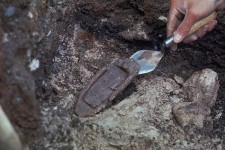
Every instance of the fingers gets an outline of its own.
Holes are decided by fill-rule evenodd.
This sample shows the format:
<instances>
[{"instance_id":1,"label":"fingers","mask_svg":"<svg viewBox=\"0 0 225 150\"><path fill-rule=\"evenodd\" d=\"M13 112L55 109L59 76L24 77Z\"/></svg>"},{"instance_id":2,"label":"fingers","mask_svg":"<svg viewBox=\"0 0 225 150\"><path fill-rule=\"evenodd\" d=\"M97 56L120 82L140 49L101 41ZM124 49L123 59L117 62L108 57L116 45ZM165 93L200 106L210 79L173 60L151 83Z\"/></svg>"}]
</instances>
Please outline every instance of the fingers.
<instances>
[{"instance_id":1,"label":"fingers","mask_svg":"<svg viewBox=\"0 0 225 150\"><path fill-rule=\"evenodd\" d=\"M198 19L196 14L195 16L193 13L189 13L187 12L185 17L181 24L179 26L177 30L175 31L174 40L175 43L180 43L188 34L191 28Z\"/></svg>"},{"instance_id":2,"label":"fingers","mask_svg":"<svg viewBox=\"0 0 225 150\"><path fill-rule=\"evenodd\" d=\"M168 37L174 34L175 30L177 29L180 24L182 20L182 14L180 13L175 9L169 9L171 10L169 14L167 28L167 37ZM170 46L170 48L173 52L174 51L177 49L177 44L174 44Z\"/></svg>"},{"instance_id":3,"label":"fingers","mask_svg":"<svg viewBox=\"0 0 225 150\"><path fill-rule=\"evenodd\" d=\"M191 35L187 37L183 40L183 43L189 43L197 40L198 39L197 35L193 34L194 35Z\"/></svg>"},{"instance_id":4,"label":"fingers","mask_svg":"<svg viewBox=\"0 0 225 150\"><path fill-rule=\"evenodd\" d=\"M186 38L186 37L189 33L191 28L196 22L199 18L195 15L191 13L187 13L183 21L175 32L174 38L174 42L177 43L179 43L184 40L184 42L188 42L197 40L198 38L202 38L207 32L212 30L215 26L217 23L217 21L215 20L211 21L211 22L204 26L195 33L195 35L192 35Z\"/></svg>"},{"instance_id":5,"label":"fingers","mask_svg":"<svg viewBox=\"0 0 225 150\"><path fill-rule=\"evenodd\" d=\"M171 46L171 49L174 50L177 48L177 44L183 41L185 43L197 40L197 39L201 38L209 31L213 30L213 29L217 23L216 19L212 21L198 30L196 33L189 35L189 33L193 25L199 20L207 16L215 10L216 8L214 1L207 0L207 1L201 0L203 1L187 0L171 0L171 6L168 20L167 29L167 36L175 35L174 36L174 42L175 44ZM183 16L185 15L184 19L182 19L182 15Z\"/></svg>"},{"instance_id":6,"label":"fingers","mask_svg":"<svg viewBox=\"0 0 225 150\"><path fill-rule=\"evenodd\" d=\"M201 38L207 33L209 26L208 25L204 25L206 26L202 27L195 33L186 37L183 41L185 43L187 43L195 41L200 38Z\"/></svg>"},{"instance_id":7,"label":"fingers","mask_svg":"<svg viewBox=\"0 0 225 150\"><path fill-rule=\"evenodd\" d=\"M180 24L182 19L182 14L181 14L175 9L171 9L170 13L169 14L167 28L167 36L171 36L173 34Z\"/></svg>"},{"instance_id":8,"label":"fingers","mask_svg":"<svg viewBox=\"0 0 225 150\"><path fill-rule=\"evenodd\" d=\"M208 31L212 31L215 27L217 24L217 20L215 20L211 21L208 25L209 25Z\"/></svg>"},{"instance_id":9,"label":"fingers","mask_svg":"<svg viewBox=\"0 0 225 150\"><path fill-rule=\"evenodd\" d=\"M196 34L198 38L202 38L207 32L209 28L209 25L207 25L203 26L200 30L199 28L199 32L198 30Z\"/></svg>"},{"instance_id":10,"label":"fingers","mask_svg":"<svg viewBox=\"0 0 225 150\"><path fill-rule=\"evenodd\" d=\"M202 27L195 33L191 35L186 37L183 41L185 43L189 43L197 40L198 39L202 38L206 33L212 31L215 27L217 23L217 22L218 21L214 20L212 21L206 25Z\"/></svg>"}]
</instances>

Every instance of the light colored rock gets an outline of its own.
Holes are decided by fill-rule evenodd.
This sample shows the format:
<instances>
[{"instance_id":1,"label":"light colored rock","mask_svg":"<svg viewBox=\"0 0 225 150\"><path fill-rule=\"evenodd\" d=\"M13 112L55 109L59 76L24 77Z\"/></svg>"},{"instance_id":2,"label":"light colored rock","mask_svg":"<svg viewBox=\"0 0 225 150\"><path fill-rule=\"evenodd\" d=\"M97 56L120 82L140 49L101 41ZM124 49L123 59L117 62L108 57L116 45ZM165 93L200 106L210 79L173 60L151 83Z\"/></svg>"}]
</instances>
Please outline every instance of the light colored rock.
<instances>
[{"instance_id":1,"label":"light colored rock","mask_svg":"<svg viewBox=\"0 0 225 150\"><path fill-rule=\"evenodd\" d=\"M214 105L217 98L217 93L219 88L219 84L218 77L217 73L210 69L206 69L199 72L195 72L184 84L183 87L185 92L187 93L189 101L196 101L200 102L205 105L205 106L210 108Z\"/></svg>"},{"instance_id":2,"label":"light colored rock","mask_svg":"<svg viewBox=\"0 0 225 150\"><path fill-rule=\"evenodd\" d=\"M87 150L91 149L114 150L120 149L125 150L135 149L139 150L158 149L199 149L213 146L214 150L218 144L218 140L214 141L208 136L200 136L196 133L191 136L187 135L174 119L171 108L177 103L179 103L181 110L176 111L178 114L182 114L187 118L177 118L184 122L183 125L192 132L196 130L191 130L190 126L185 126L185 119L189 121L204 120L204 113L210 114L210 111L202 109L185 109L187 105L181 105L184 100L183 98L176 95L171 95L168 91L168 86L170 91L180 90L180 86L172 79L159 77L155 77L150 80L140 80L136 85L137 91L116 105L108 109L107 109L93 117L85 118L79 118L67 112L65 109L71 109L71 96L59 102L57 109L47 107L48 109L42 108L42 125L44 129L45 135L38 143L37 145L44 145L46 149L57 149L58 146L62 148L66 145L69 145L73 149L83 149ZM197 122L194 129L203 128L205 124L201 122ZM190 115L185 114L186 110ZM200 105L196 107L203 107Z\"/></svg>"},{"instance_id":3,"label":"light colored rock","mask_svg":"<svg viewBox=\"0 0 225 150\"><path fill-rule=\"evenodd\" d=\"M208 133L212 131L213 129L213 123L209 113L211 113L210 109L215 103L217 97L217 93L219 88L218 76L217 73L209 69L205 69L205 70L200 71L193 74L183 85L183 90L186 94L189 102L185 102L176 104L173 108L173 113L180 126L189 134L203 133L204 132Z\"/></svg>"},{"instance_id":4,"label":"light colored rock","mask_svg":"<svg viewBox=\"0 0 225 150\"><path fill-rule=\"evenodd\" d=\"M28 12L28 17L31 19L35 16L31 13L33 12Z\"/></svg>"},{"instance_id":5,"label":"light colored rock","mask_svg":"<svg viewBox=\"0 0 225 150\"><path fill-rule=\"evenodd\" d=\"M144 149L155 148L154 143L163 144L158 147L163 147L164 143L169 144L169 141L171 141L171 137L177 136L178 137L184 136L183 133L176 132L178 133L163 132L162 128L167 128L171 122L170 121L172 118L172 110L173 102L169 100L169 95L168 88L169 86L169 91L173 91L179 89L179 85L176 84L173 79L162 78L158 77L149 82L145 80L137 85L137 92L134 93L129 97L125 99L111 109L106 110L95 117L89 118L85 118L81 119L82 123L88 126L93 126L92 124L96 125L93 129L89 130L85 129L85 131L76 131L85 139L90 139L84 136L87 135L93 135L97 139L83 143L84 148L89 149L93 148L94 143L97 143L97 141L101 141L98 146L100 147L104 147L104 149L113 149L113 147L117 147L121 149ZM173 123L172 128L177 131L176 127ZM78 150L82 146L78 145ZM89 145L85 144L89 142ZM81 143L78 141L80 145Z\"/></svg>"},{"instance_id":6,"label":"light colored rock","mask_svg":"<svg viewBox=\"0 0 225 150\"><path fill-rule=\"evenodd\" d=\"M29 65L30 70L33 71L37 70L39 68L40 64L39 60L35 58L36 59L33 59L31 63Z\"/></svg>"},{"instance_id":7,"label":"light colored rock","mask_svg":"<svg viewBox=\"0 0 225 150\"><path fill-rule=\"evenodd\" d=\"M176 75L175 74L174 79L177 83L182 85L184 83L184 79L183 78Z\"/></svg>"},{"instance_id":8,"label":"light colored rock","mask_svg":"<svg viewBox=\"0 0 225 150\"><path fill-rule=\"evenodd\" d=\"M160 16L158 19L164 22L167 22L168 20L168 18L164 16Z\"/></svg>"},{"instance_id":9,"label":"light colored rock","mask_svg":"<svg viewBox=\"0 0 225 150\"><path fill-rule=\"evenodd\" d=\"M173 113L180 126L189 134L194 134L198 133L207 132L207 133L211 132L213 128L213 124L212 120L210 116L210 110L206 108L204 108L204 106L199 103L195 102L183 102L185 103L180 103L174 106L173 109Z\"/></svg>"},{"instance_id":10,"label":"light colored rock","mask_svg":"<svg viewBox=\"0 0 225 150\"><path fill-rule=\"evenodd\" d=\"M222 144L218 144L220 145L217 145L217 150L222 150L223 149Z\"/></svg>"}]
</instances>

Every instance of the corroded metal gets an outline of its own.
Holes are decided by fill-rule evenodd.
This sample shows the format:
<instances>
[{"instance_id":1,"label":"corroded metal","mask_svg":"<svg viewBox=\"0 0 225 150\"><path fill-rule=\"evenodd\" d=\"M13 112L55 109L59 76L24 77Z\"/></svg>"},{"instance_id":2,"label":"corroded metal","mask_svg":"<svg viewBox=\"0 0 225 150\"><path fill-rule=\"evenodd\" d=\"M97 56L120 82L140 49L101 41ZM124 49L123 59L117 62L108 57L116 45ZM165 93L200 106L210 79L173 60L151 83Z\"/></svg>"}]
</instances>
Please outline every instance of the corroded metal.
<instances>
[{"instance_id":1,"label":"corroded metal","mask_svg":"<svg viewBox=\"0 0 225 150\"><path fill-rule=\"evenodd\" d=\"M115 62L106 67L105 67L99 71L85 87L82 92L77 102L75 112L78 116L84 117L93 115L98 112L105 108L106 106L110 104L113 99L121 92L125 89L125 88L137 75L140 68L139 64L138 64L132 59L117 59Z\"/></svg>"}]
</instances>

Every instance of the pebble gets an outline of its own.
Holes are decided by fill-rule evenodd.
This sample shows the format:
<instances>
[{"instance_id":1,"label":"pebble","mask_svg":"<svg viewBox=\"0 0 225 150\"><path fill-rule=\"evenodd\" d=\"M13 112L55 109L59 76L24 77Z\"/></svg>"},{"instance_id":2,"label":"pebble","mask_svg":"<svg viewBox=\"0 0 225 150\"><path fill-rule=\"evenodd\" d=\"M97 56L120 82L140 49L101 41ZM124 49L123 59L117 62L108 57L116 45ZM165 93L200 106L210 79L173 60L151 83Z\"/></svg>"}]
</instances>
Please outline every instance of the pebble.
<instances>
[{"instance_id":1,"label":"pebble","mask_svg":"<svg viewBox=\"0 0 225 150\"><path fill-rule=\"evenodd\" d=\"M39 60L35 58L36 59L33 59L31 63L29 65L30 70L33 71L37 70L38 69L40 64Z\"/></svg>"},{"instance_id":2,"label":"pebble","mask_svg":"<svg viewBox=\"0 0 225 150\"><path fill-rule=\"evenodd\" d=\"M217 150L222 150L223 149L221 144L217 145Z\"/></svg>"},{"instance_id":3,"label":"pebble","mask_svg":"<svg viewBox=\"0 0 225 150\"><path fill-rule=\"evenodd\" d=\"M215 117L215 119L219 119L222 115L222 112L218 113Z\"/></svg>"},{"instance_id":4,"label":"pebble","mask_svg":"<svg viewBox=\"0 0 225 150\"><path fill-rule=\"evenodd\" d=\"M163 16L160 16L158 19L164 22L167 22L168 21L167 17Z\"/></svg>"},{"instance_id":5,"label":"pebble","mask_svg":"<svg viewBox=\"0 0 225 150\"><path fill-rule=\"evenodd\" d=\"M96 131L97 129L97 125L93 124L92 127L93 131Z\"/></svg>"},{"instance_id":6,"label":"pebble","mask_svg":"<svg viewBox=\"0 0 225 150\"><path fill-rule=\"evenodd\" d=\"M16 104L21 104L23 101L23 99L19 97L17 97L16 100Z\"/></svg>"},{"instance_id":7,"label":"pebble","mask_svg":"<svg viewBox=\"0 0 225 150\"><path fill-rule=\"evenodd\" d=\"M184 79L176 75L175 74L174 79L177 83L182 85L184 83Z\"/></svg>"},{"instance_id":8,"label":"pebble","mask_svg":"<svg viewBox=\"0 0 225 150\"><path fill-rule=\"evenodd\" d=\"M29 11L28 16L31 20L33 18L33 14L30 12Z\"/></svg>"},{"instance_id":9,"label":"pebble","mask_svg":"<svg viewBox=\"0 0 225 150\"><path fill-rule=\"evenodd\" d=\"M13 16L15 14L16 8L12 6L8 6L10 7L7 7L5 11L4 16L9 17Z\"/></svg>"},{"instance_id":10,"label":"pebble","mask_svg":"<svg viewBox=\"0 0 225 150\"><path fill-rule=\"evenodd\" d=\"M9 42L8 35L6 32L3 36L2 41L4 43Z\"/></svg>"},{"instance_id":11,"label":"pebble","mask_svg":"<svg viewBox=\"0 0 225 150\"><path fill-rule=\"evenodd\" d=\"M47 37L51 35L52 31L50 30L47 35Z\"/></svg>"}]
</instances>

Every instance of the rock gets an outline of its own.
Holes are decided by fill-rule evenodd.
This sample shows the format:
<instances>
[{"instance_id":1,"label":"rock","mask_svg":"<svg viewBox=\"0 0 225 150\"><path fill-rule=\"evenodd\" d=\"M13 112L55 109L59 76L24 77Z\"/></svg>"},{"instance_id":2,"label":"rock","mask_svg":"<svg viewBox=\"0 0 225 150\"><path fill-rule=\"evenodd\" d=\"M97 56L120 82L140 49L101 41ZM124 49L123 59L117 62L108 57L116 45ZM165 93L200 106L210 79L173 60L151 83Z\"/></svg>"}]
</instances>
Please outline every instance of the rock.
<instances>
[{"instance_id":1,"label":"rock","mask_svg":"<svg viewBox=\"0 0 225 150\"><path fill-rule=\"evenodd\" d=\"M173 109L173 113L180 126L189 134L191 134L202 133L203 131L207 133L211 132L213 128L213 123L211 117L209 117L210 113L210 110L204 107L201 103L193 102L186 102L184 103L180 103L174 106Z\"/></svg>"},{"instance_id":2,"label":"rock","mask_svg":"<svg viewBox=\"0 0 225 150\"><path fill-rule=\"evenodd\" d=\"M217 73L210 69L206 69L199 72L195 72L184 84L183 87L184 91L186 91L188 98L189 101L196 101L200 102L207 107L211 108L214 105L217 98L217 93L219 88L219 84L218 77Z\"/></svg>"},{"instance_id":3,"label":"rock","mask_svg":"<svg viewBox=\"0 0 225 150\"><path fill-rule=\"evenodd\" d=\"M174 79L178 84L182 85L184 83L184 79L183 78L176 75L175 74Z\"/></svg>"},{"instance_id":4,"label":"rock","mask_svg":"<svg viewBox=\"0 0 225 150\"><path fill-rule=\"evenodd\" d=\"M164 22L167 22L168 20L168 18L164 16L159 16L159 18L158 19Z\"/></svg>"},{"instance_id":5,"label":"rock","mask_svg":"<svg viewBox=\"0 0 225 150\"><path fill-rule=\"evenodd\" d=\"M218 144L220 145L217 145L217 150L222 150L223 148L222 144Z\"/></svg>"},{"instance_id":6,"label":"rock","mask_svg":"<svg viewBox=\"0 0 225 150\"><path fill-rule=\"evenodd\" d=\"M170 120L172 116L172 102L163 102L168 100L170 94L166 88L169 84L170 90L175 90L180 87L171 79L163 78L158 77L158 78L153 79L149 82L145 80L137 85L137 92L135 92L131 95L115 106L93 117L79 120L83 123L79 123L86 129L79 130L79 127L77 131L81 139L85 139L85 143L81 140L76 142L79 150L81 146L85 149L91 149L97 144L104 149L112 149L116 147L123 149L148 149L149 147L156 148L154 144L159 143L164 144L165 141L170 141L170 137L178 136L179 133L171 133L163 132L163 129L168 125ZM93 135L93 138L90 138L89 135ZM176 128L175 124L174 126L170 128ZM162 99L159 98L160 95ZM92 126L95 125L95 128Z\"/></svg>"},{"instance_id":7,"label":"rock","mask_svg":"<svg viewBox=\"0 0 225 150\"><path fill-rule=\"evenodd\" d=\"M213 124L212 120L210 116L210 108L214 105L217 98L217 94L219 87L218 77L217 73L209 69L205 69L205 70L200 71L193 74L183 85L183 90L186 94L189 102L185 102L176 104L173 108L173 113L180 126L189 134L200 133L208 133L212 131L213 129Z\"/></svg>"},{"instance_id":8,"label":"rock","mask_svg":"<svg viewBox=\"0 0 225 150\"><path fill-rule=\"evenodd\" d=\"M35 58L36 59L33 59L31 63L29 65L30 70L33 71L37 70L38 69L40 64L39 60Z\"/></svg>"},{"instance_id":9,"label":"rock","mask_svg":"<svg viewBox=\"0 0 225 150\"><path fill-rule=\"evenodd\" d=\"M64 146L64 142L61 142L61 139L66 139L75 142L77 149L98 149L111 150L116 148L128 150L129 149L149 149L150 147L153 149L165 149L165 145L172 145L176 139L184 139L184 133L179 131L179 126L175 125L173 121L171 121L173 116L172 111L173 102L169 100L170 94L166 87L169 85L171 91L177 90L181 87L176 84L174 80L167 78L157 77L150 80L151 81L143 80L137 85L135 92L116 105L92 117L86 118L79 118L73 115L71 117L69 113L59 113L66 111L67 107L60 103L61 107L54 111L51 109L47 110L43 108L43 125L45 134L44 135L45 140L41 140L37 145L42 147L50 141L55 141L50 143L48 148L55 146L55 142L57 142ZM70 103L67 99L63 103ZM170 149L176 149L175 147L170 147ZM179 145L177 149L182 149ZM167 130L169 128L172 130ZM72 127L69 125L72 124Z\"/></svg>"},{"instance_id":10,"label":"rock","mask_svg":"<svg viewBox=\"0 0 225 150\"><path fill-rule=\"evenodd\" d=\"M4 16L9 17L13 16L15 14L16 10L16 8L12 6L8 6L10 7L7 7L4 13Z\"/></svg>"}]
</instances>

